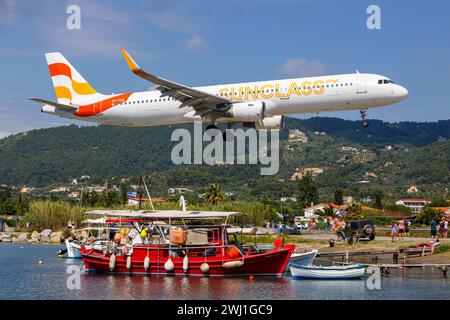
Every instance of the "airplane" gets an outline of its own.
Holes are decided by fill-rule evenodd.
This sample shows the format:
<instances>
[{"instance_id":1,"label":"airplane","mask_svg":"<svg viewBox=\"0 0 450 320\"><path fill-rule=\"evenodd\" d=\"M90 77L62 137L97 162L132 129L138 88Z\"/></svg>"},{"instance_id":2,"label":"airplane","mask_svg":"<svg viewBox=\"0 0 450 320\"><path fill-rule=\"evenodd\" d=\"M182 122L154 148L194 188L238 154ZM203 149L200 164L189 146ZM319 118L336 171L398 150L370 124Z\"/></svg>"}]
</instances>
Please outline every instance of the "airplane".
<instances>
[{"instance_id":1,"label":"airplane","mask_svg":"<svg viewBox=\"0 0 450 320\"><path fill-rule=\"evenodd\" d=\"M43 103L42 112L66 118L75 119L109 125L128 126L153 126L189 123L199 121L209 124L205 130L215 129L218 135L218 124L226 122L227 128L231 128L237 123L242 123L246 127L252 127L258 129L283 129L285 115L352 110L360 110L362 127L368 127L369 123L366 119L366 113L369 108L391 105L405 99L408 94L407 89L395 83L386 76L366 73L359 73L289 79L226 84L197 87L191 87L168 80L144 71L123 48L122 53L131 71L136 75L156 85L152 90L141 92L131 92L107 95L97 92L65 58L60 52L45 54L57 99L56 102L38 98L29 98L36 102Z\"/></svg>"}]
</instances>

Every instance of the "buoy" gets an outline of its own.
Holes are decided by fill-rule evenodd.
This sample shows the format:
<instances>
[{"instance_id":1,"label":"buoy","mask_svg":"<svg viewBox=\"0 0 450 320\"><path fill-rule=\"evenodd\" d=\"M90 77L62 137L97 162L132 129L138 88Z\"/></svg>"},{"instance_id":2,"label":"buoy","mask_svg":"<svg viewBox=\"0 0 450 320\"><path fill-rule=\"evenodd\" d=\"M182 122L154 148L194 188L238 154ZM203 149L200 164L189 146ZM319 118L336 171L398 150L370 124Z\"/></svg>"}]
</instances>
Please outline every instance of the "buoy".
<instances>
[{"instance_id":1,"label":"buoy","mask_svg":"<svg viewBox=\"0 0 450 320\"><path fill-rule=\"evenodd\" d=\"M120 232L122 236L125 236L126 235L126 231L123 227Z\"/></svg>"},{"instance_id":2,"label":"buoy","mask_svg":"<svg viewBox=\"0 0 450 320\"><path fill-rule=\"evenodd\" d=\"M170 257L169 258L164 265L165 270L168 272L172 272L174 269L174 265Z\"/></svg>"},{"instance_id":3,"label":"buoy","mask_svg":"<svg viewBox=\"0 0 450 320\"><path fill-rule=\"evenodd\" d=\"M147 271L149 267L150 261L150 260L149 256L146 256L144 260L144 269Z\"/></svg>"},{"instance_id":4,"label":"buoy","mask_svg":"<svg viewBox=\"0 0 450 320\"><path fill-rule=\"evenodd\" d=\"M200 268L203 273L207 273L209 271L209 267L208 263L204 262L206 263L202 263L200 267Z\"/></svg>"},{"instance_id":5,"label":"buoy","mask_svg":"<svg viewBox=\"0 0 450 320\"><path fill-rule=\"evenodd\" d=\"M116 257L114 253L110 256L109 263L109 265L110 271L113 271L115 266L116 261Z\"/></svg>"},{"instance_id":6,"label":"buoy","mask_svg":"<svg viewBox=\"0 0 450 320\"><path fill-rule=\"evenodd\" d=\"M140 233L141 238L143 238L143 239L147 237L147 232L144 228Z\"/></svg>"},{"instance_id":7,"label":"buoy","mask_svg":"<svg viewBox=\"0 0 450 320\"><path fill-rule=\"evenodd\" d=\"M186 255L183 260L183 271L186 273L188 270L188 256Z\"/></svg>"},{"instance_id":8,"label":"buoy","mask_svg":"<svg viewBox=\"0 0 450 320\"><path fill-rule=\"evenodd\" d=\"M127 269L130 269L131 267L131 256L128 256L127 259L126 265Z\"/></svg>"},{"instance_id":9,"label":"buoy","mask_svg":"<svg viewBox=\"0 0 450 320\"><path fill-rule=\"evenodd\" d=\"M250 281L253 281L254 280L254 276L252 275L250 275L249 278Z\"/></svg>"},{"instance_id":10,"label":"buoy","mask_svg":"<svg viewBox=\"0 0 450 320\"><path fill-rule=\"evenodd\" d=\"M244 265L244 261L240 260L236 260L238 261L230 261L223 263L223 267L228 269L240 267L243 265Z\"/></svg>"},{"instance_id":11,"label":"buoy","mask_svg":"<svg viewBox=\"0 0 450 320\"><path fill-rule=\"evenodd\" d=\"M40 260L39 259L38 264L43 264L43 262L44 261Z\"/></svg>"}]
</instances>

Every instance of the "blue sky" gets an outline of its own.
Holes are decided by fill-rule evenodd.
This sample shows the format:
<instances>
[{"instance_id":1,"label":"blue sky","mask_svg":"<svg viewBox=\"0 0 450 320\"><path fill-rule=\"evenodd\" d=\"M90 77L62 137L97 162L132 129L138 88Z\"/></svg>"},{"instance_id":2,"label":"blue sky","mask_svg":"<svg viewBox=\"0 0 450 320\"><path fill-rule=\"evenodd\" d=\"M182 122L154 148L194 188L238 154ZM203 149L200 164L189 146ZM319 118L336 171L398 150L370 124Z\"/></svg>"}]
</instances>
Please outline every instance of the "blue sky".
<instances>
[{"instance_id":1,"label":"blue sky","mask_svg":"<svg viewBox=\"0 0 450 320\"><path fill-rule=\"evenodd\" d=\"M408 88L410 93L408 99L393 106L369 110L369 117L391 122L402 121L433 121L450 118L450 2L445 0L437 1L363 1L359 0L337 1L300 0L220 1L199 0L195 1L155 0L127 1L66 1L46 0L34 1L0 0L0 136L37 128L67 124L73 122L40 113L40 105L27 101L27 97L55 98L43 53L60 50L98 92L105 93L146 90L152 85L130 73L120 53L121 48L126 48L145 69L175 81L194 86L221 83L271 79L309 75L348 73L356 71L384 74ZM381 7L382 30L370 30L366 28L367 8L371 3ZM67 7L73 3L81 7L81 30L66 29ZM323 114L349 119L358 119L358 111Z\"/></svg>"}]
</instances>

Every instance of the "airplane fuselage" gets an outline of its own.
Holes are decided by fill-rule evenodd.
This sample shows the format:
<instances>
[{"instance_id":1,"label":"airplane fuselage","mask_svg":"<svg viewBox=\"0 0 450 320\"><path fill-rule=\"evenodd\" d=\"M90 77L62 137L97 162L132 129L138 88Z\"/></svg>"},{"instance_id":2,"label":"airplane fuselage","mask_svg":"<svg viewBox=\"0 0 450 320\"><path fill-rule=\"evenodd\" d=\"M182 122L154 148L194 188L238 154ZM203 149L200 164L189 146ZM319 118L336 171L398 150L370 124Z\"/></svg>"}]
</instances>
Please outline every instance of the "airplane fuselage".
<instances>
[{"instance_id":1,"label":"airplane fuselage","mask_svg":"<svg viewBox=\"0 0 450 320\"><path fill-rule=\"evenodd\" d=\"M282 115L327 112L356 109L365 109L389 105L402 100L407 96L408 92L405 88L394 83L384 76L373 74L357 74L338 75L241 83L196 87L195 89L220 97L228 99L234 103L249 101L263 101L265 105L265 116L270 117ZM64 117L111 125L130 126L151 126L187 123L203 119L195 114L194 108L185 105L181 102L163 94L157 90L103 96L96 101L75 101L79 109L75 112L69 112L47 105L43 107L41 111ZM235 122L234 118L218 116L213 122Z\"/></svg>"}]
</instances>

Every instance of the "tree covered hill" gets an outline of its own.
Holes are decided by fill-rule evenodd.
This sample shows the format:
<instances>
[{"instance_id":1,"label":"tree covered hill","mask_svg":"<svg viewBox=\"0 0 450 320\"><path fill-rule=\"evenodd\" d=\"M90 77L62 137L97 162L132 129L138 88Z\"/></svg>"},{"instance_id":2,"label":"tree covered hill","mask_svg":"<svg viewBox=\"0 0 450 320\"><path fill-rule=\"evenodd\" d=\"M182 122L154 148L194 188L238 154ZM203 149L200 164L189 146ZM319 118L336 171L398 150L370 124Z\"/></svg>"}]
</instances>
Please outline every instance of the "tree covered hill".
<instances>
[{"instance_id":1,"label":"tree covered hill","mask_svg":"<svg viewBox=\"0 0 450 320\"><path fill-rule=\"evenodd\" d=\"M369 129L361 128L359 122L330 118L314 118L306 120L288 118L286 122L288 130L296 128L304 131L309 139L308 143L290 142L286 131L281 133L280 160L280 171L275 177L260 177L260 166L246 165L189 165L175 166L170 159L172 147L177 143L169 141L174 127L165 126L141 128L113 127L109 126L87 127L69 126L36 130L16 135L0 140L0 182L17 185L43 186L89 175L94 179L109 179L113 177L133 177L143 172L150 175L155 188L162 193L167 187L180 186L200 188L214 182L220 183L228 190L246 190L253 196L264 196L279 192L289 195L292 191L290 179L293 173L304 168L319 167L325 171L316 178L320 191L331 192L335 187L361 190L379 188L396 190L401 193L409 184L420 184L441 190L450 183L450 139L450 120L428 123L412 123L408 122L392 124L372 120ZM344 151L345 147L356 148L357 152ZM183 126L189 129L193 126Z\"/></svg>"}]
</instances>

